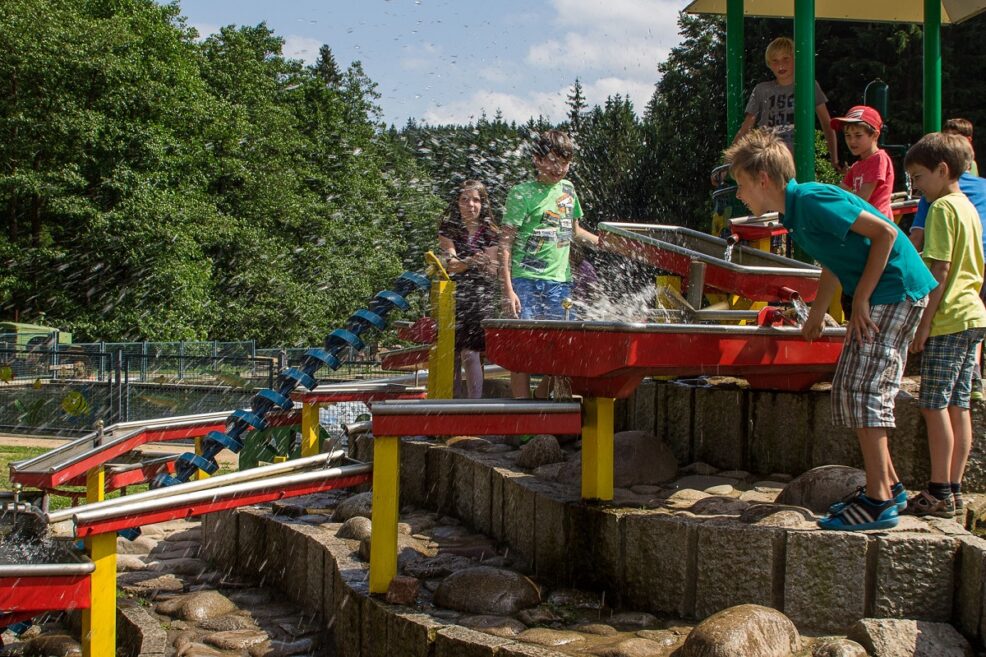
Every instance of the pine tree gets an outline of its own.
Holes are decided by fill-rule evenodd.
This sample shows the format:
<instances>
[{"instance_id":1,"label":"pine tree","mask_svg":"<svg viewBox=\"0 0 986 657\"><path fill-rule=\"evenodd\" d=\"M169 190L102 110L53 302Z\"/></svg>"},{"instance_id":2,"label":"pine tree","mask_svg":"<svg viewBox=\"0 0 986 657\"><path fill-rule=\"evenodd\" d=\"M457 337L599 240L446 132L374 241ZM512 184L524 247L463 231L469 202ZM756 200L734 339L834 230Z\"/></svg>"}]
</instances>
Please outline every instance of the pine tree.
<instances>
[{"instance_id":1,"label":"pine tree","mask_svg":"<svg viewBox=\"0 0 986 657\"><path fill-rule=\"evenodd\" d=\"M320 47L319 56L313 67L318 77L325 82L326 86L337 87L342 80L342 76L329 45L324 44Z\"/></svg>"},{"instance_id":2,"label":"pine tree","mask_svg":"<svg viewBox=\"0 0 986 657\"><path fill-rule=\"evenodd\" d=\"M568 116L572 134L576 135L581 131L583 114L587 107L587 104L583 92L583 88L578 77L577 77L567 97L567 104L569 108Z\"/></svg>"}]
</instances>

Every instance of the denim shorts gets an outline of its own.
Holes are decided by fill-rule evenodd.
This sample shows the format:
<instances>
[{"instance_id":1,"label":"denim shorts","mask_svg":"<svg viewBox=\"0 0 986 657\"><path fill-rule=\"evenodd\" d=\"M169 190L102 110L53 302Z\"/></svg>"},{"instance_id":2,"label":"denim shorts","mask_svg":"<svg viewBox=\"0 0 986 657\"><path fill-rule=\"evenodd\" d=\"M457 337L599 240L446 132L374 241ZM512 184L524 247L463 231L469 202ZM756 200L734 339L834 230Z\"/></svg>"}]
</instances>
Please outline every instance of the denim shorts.
<instances>
[{"instance_id":1,"label":"denim shorts","mask_svg":"<svg viewBox=\"0 0 986 657\"><path fill-rule=\"evenodd\" d=\"M984 339L984 329L976 328L955 333L931 337L926 341L921 363L921 384L919 396L919 407L938 410L953 406L965 409L970 408L970 397L974 371L977 366L975 359L977 345Z\"/></svg>"},{"instance_id":2,"label":"denim shorts","mask_svg":"<svg viewBox=\"0 0 986 657\"><path fill-rule=\"evenodd\" d=\"M546 319L565 319L565 311L561 304L563 300L572 296L572 287L571 283L544 280L522 279L512 279L513 290L520 300L521 308L519 318L527 320Z\"/></svg>"}]
</instances>

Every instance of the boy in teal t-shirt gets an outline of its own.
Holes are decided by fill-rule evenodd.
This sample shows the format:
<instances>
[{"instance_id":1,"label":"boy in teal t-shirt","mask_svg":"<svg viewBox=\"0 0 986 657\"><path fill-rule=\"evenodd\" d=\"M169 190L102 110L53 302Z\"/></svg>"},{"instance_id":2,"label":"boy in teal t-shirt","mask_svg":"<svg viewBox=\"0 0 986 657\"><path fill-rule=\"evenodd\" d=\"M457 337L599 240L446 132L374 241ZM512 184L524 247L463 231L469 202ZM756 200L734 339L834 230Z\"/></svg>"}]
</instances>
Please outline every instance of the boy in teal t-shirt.
<instances>
[{"instance_id":1,"label":"boy in teal t-shirt","mask_svg":"<svg viewBox=\"0 0 986 657\"><path fill-rule=\"evenodd\" d=\"M824 529L854 530L884 529L898 525L898 513L906 504L906 494L894 470L888 447L887 429L895 426L894 403L900 384L907 348L913 338L930 291L937 286L914 247L899 228L867 202L839 187L814 183L799 184L794 180L795 168L791 152L778 137L764 130L754 130L739 138L724 154L737 185L737 195L756 216L773 210L782 213L782 222L795 241L823 266L817 293L801 332L810 341L821 335L824 315L840 283L853 298L853 312L847 328L846 339L832 383L832 422L855 429L865 464L867 486L844 504L835 505L818 524Z\"/></svg>"},{"instance_id":2,"label":"boy in teal t-shirt","mask_svg":"<svg viewBox=\"0 0 986 657\"><path fill-rule=\"evenodd\" d=\"M976 208L960 189L958 179L967 170L973 154L968 142L959 135L932 133L925 136L909 150L905 158L905 166L914 186L930 204L925 225L923 258L939 285L929 296L928 306L911 347L912 352L923 352L919 402L927 427L931 466L929 486L908 501L907 512L951 518L961 507L961 482L972 443L970 396L978 346L986 333L986 308L979 296L984 274L984 255L982 247L982 225Z\"/></svg>"},{"instance_id":3,"label":"boy in teal t-shirt","mask_svg":"<svg viewBox=\"0 0 986 657\"><path fill-rule=\"evenodd\" d=\"M574 153L574 145L569 136L557 129L539 134L534 145L533 162L538 175L535 180L517 185L508 192L500 234L500 264L504 309L507 317L525 319L564 319L562 301L572 295L571 281L570 246L574 239L596 245L599 238L579 226L582 210L572 183L565 179ZM527 398L530 394L529 374L511 373L511 386L514 397Z\"/></svg>"}]
</instances>

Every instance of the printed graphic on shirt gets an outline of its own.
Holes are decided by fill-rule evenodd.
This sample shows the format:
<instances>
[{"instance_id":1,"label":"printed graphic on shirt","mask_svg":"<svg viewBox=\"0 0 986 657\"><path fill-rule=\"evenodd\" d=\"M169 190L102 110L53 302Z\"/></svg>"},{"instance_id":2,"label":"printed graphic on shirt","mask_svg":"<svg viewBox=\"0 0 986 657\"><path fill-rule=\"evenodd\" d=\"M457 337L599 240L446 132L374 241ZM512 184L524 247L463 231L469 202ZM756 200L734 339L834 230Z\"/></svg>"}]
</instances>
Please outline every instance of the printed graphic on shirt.
<instances>
[{"instance_id":1,"label":"printed graphic on shirt","mask_svg":"<svg viewBox=\"0 0 986 657\"><path fill-rule=\"evenodd\" d=\"M562 189L563 193L557 197L554 209L547 209L542 213L539 225L534 230L524 246L524 256L519 264L522 268L532 272L543 272L550 266L552 261L544 251L546 248L563 249L568 247L572 241L574 222L573 218L574 204L574 188L569 184L563 184Z\"/></svg>"}]
</instances>

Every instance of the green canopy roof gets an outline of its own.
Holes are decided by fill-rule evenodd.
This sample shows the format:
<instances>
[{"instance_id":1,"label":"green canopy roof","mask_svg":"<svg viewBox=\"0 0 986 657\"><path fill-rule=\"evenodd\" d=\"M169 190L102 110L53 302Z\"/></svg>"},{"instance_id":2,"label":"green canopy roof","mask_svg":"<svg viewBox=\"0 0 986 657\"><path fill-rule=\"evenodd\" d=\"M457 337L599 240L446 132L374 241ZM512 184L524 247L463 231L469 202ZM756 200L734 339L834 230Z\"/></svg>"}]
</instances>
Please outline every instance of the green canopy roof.
<instances>
[{"instance_id":1,"label":"green canopy roof","mask_svg":"<svg viewBox=\"0 0 986 657\"><path fill-rule=\"evenodd\" d=\"M821 19L884 22L924 23L924 0L815 0L815 19ZM942 0L941 20L944 24L961 22L986 11L986 0ZM791 18L794 14L794 0L744 0L744 15L755 17L778 17ZM693 0L685 9L685 13L702 14L726 14L727 0Z\"/></svg>"}]
</instances>

